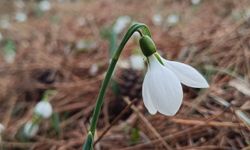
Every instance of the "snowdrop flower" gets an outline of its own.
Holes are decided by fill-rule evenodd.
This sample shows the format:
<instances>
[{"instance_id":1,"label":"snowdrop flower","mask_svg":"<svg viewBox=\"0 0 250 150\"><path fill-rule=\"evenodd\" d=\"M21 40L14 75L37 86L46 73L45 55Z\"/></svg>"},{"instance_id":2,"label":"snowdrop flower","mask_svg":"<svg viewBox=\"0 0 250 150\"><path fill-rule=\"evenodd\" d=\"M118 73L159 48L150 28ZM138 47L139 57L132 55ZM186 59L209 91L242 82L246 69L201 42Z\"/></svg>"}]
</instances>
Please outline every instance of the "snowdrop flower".
<instances>
[{"instance_id":1,"label":"snowdrop flower","mask_svg":"<svg viewBox=\"0 0 250 150\"><path fill-rule=\"evenodd\" d=\"M120 16L116 21L113 27L113 31L118 34L122 32L131 21L131 18L128 16Z\"/></svg>"},{"instance_id":2,"label":"snowdrop flower","mask_svg":"<svg viewBox=\"0 0 250 150\"><path fill-rule=\"evenodd\" d=\"M38 125L33 123L33 122L30 121L28 122L24 125L24 130L23 128L24 135L28 137L28 138L32 138L33 137L37 134L39 127Z\"/></svg>"},{"instance_id":3,"label":"snowdrop flower","mask_svg":"<svg viewBox=\"0 0 250 150\"><path fill-rule=\"evenodd\" d=\"M156 48L151 38L147 36L143 36L140 40L140 44L142 51L148 60L148 69L143 82L143 86L142 90L143 98L144 103L150 114L156 114L156 111L168 116L172 116L176 114L180 107L182 102L183 97L183 93L181 83L191 87L200 88L205 88L209 87L208 83L204 78L197 70L190 66L179 62L171 61L167 60L163 58L156 52Z\"/></svg>"},{"instance_id":4,"label":"snowdrop flower","mask_svg":"<svg viewBox=\"0 0 250 150\"><path fill-rule=\"evenodd\" d=\"M53 112L51 104L47 101L45 100L43 100L38 103L37 104L35 107L35 111L34 109L35 114L36 114L46 119L47 118L49 118L52 114Z\"/></svg>"}]
</instances>

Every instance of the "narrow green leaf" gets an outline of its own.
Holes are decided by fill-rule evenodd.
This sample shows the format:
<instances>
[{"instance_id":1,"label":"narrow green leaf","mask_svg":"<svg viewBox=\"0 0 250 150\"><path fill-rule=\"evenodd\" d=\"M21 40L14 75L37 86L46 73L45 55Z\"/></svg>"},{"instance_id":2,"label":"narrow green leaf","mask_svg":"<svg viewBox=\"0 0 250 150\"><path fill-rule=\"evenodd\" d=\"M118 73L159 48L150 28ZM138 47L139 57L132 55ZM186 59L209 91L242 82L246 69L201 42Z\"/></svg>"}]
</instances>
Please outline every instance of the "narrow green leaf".
<instances>
[{"instance_id":1,"label":"narrow green leaf","mask_svg":"<svg viewBox=\"0 0 250 150\"><path fill-rule=\"evenodd\" d=\"M83 150L93 150L93 136L91 132L89 132L87 138L83 147Z\"/></svg>"},{"instance_id":2,"label":"narrow green leaf","mask_svg":"<svg viewBox=\"0 0 250 150\"><path fill-rule=\"evenodd\" d=\"M60 121L59 114L57 113L53 113L52 116L51 120L51 124L57 135L59 135L60 131Z\"/></svg>"}]
</instances>

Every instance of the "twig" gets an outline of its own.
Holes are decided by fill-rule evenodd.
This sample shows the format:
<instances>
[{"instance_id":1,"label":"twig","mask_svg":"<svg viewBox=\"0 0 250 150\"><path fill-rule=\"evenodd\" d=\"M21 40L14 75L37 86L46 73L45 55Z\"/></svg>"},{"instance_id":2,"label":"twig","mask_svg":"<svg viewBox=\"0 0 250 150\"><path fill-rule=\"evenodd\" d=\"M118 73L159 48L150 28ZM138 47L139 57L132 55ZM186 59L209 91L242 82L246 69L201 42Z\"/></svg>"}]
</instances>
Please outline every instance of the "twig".
<instances>
[{"instance_id":1,"label":"twig","mask_svg":"<svg viewBox=\"0 0 250 150\"><path fill-rule=\"evenodd\" d=\"M123 114L127 112L127 111L131 106L132 105L134 104L136 100L134 100L124 108L118 115L111 123L103 132L98 138L95 142L94 145L101 140L104 135L111 129L114 124L116 124L123 115Z\"/></svg>"},{"instance_id":2,"label":"twig","mask_svg":"<svg viewBox=\"0 0 250 150\"><path fill-rule=\"evenodd\" d=\"M244 126L244 124L243 123L239 123L225 122L212 121L200 120L188 119L174 118L169 119L173 122L181 124L189 125L193 125L208 126L223 127L234 127L238 128Z\"/></svg>"},{"instance_id":3,"label":"twig","mask_svg":"<svg viewBox=\"0 0 250 150\"><path fill-rule=\"evenodd\" d=\"M36 144L37 143L27 143L13 142L8 142L2 141L0 144L1 147L11 149L15 148L20 149L26 149L30 148Z\"/></svg>"},{"instance_id":4,"label":"twig","mask_svg":"<svg viewBox=\"0 0 250 150\"><path fill-rule=\"evenodd\" d=\"M132 105L131 107L134 112L138 114L138 115L141 119L146 125L155 135L161 142L164 146L166 149L170 150L172 149L169 144L168 145L166 141L164 141L164 139L162 137L152 125L143 115L135 106L136 105ZM124 101L128 104L129 104L132 102L126 97L125 96Z\"/></svg>"}]
</instances>

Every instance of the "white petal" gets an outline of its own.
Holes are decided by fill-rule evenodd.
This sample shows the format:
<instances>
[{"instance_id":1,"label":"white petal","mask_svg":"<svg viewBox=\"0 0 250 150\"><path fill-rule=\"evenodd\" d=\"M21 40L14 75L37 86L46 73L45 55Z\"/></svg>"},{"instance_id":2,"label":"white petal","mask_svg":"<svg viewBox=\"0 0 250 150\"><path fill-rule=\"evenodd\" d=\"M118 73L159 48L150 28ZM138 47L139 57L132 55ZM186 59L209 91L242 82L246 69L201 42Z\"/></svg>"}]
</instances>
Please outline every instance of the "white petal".
<instances>
[{"instance_id":1,"label":"white petal","mask_svg":"<svg viewBox=\"0 0 250 150\"><path fill-rule=\"evenodd\" d=\"M168 116L172 116L176 114L176 113L179 109L181 105L183 97L183 93L181 85L179 80L172 71L162 65L154 58L153 57L154 60L151 59L153 58L149 58L149 70L147 75L149 80L148 85L148 90L150 91L150 95L152 99L152 101L157 110L161 113Z\"/></svg>"},{"instance_id":2,"label":"white petal","mask_svg":"<svg viewBox=\"0 0 250 150\"><path fill-rule=\"evenodd\" d=\"M150 94L150 90L149 92L148 88L150 80L149 81L148 76L147 73L144 79L142 89L143 101L145 105L145 106L149 112L149 113L153 115L154 113L155 115L157 111L154 105L153 104Z\"/></svg>"},{"instance_id":3,"label":"white petal","mask_svg":"<svg viewBox=\"0 0 250 150\"><path fill-rule=\"evenodd\" d=\"M163 59L165 66L170 69L170 70L174 72L181 82L182 83L190 87L199 88L205 88L209 87L209 86L206 80L196 69L189 65L183 63L172 61L170 61Z\"/></svg>"}]
</instances>

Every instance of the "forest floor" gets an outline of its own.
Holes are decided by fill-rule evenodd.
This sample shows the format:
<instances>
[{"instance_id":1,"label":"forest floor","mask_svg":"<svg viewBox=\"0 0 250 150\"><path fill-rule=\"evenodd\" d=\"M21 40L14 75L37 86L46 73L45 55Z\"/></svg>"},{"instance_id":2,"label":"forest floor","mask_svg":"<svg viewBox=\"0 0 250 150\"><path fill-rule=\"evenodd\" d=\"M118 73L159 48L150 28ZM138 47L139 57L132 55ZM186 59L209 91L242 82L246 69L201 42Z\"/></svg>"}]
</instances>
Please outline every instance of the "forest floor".
<instances>
[{"instance_id":1,"label":"forest floor","mask_svg":"<svg viewBox=\"0 0 250 150\"><path fill-rule=\"evenodd\" d=\"M141 95L141 88L145 70L134 70L129 62L131 55L140 55L138 41L135 36L128 43L122 53L122 60L113 79L112 83L106 95L104 104L96 135L95 150L113 149L126 150L148 149L205 150L213 149L230 150L250 150L250 29L250 0L203 0L196 4L186 0L143 0L127 0L63 1L57 0L41 6L36 2L22 3L18 1L0 1L0 8L0 104L0 123L4 125L5 129L1 136L0 149L7 150L31 149L38 150L67 150L80 150L86 137L90 118L100 86L109 62L112 46L117 46L128 29L129 24L120 33L116 34L117 42L112 42L112 25L124 15L131 23L134 21L148 24L157 47L165 58L182 62L192 65L202 73L211 85L208 89L195 89L183 86L184 92L184 101L177 115L170 117L160 114L150 115L144 106ZM54 94L49 98L54 110L53 116L40 122L38 134L29 139L25 139L20 135L23 125L32 118L34 107L42 98L44 93L49 90L53 90Z\"/></svg>"}]
</instances>

